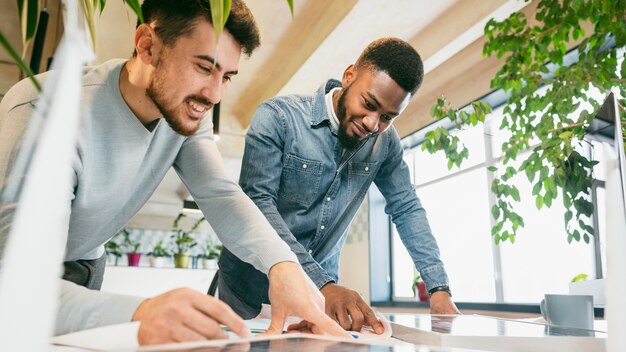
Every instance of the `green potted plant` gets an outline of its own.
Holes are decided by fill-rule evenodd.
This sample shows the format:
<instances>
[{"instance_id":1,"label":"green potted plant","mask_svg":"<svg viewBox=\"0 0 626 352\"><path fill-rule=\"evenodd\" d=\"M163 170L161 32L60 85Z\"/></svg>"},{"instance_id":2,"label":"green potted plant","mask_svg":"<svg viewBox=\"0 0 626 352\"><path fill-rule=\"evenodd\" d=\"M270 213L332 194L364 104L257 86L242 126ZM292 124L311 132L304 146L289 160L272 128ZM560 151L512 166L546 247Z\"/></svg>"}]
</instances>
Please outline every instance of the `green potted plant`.
<instances>
[{"instance_id":1,"label":"green potted plant","mask_svg":"<svg viewBox=\"0 0 626 352\"><path fill-rule=\"evenodd\" d=\"M160 240L154 245L153 250L146 254L150 257L149 258L150 266L159 268L160 267L164 267L165 261L167 258L171 257L172 253L163 245L164 240Z\"/></svg>"},{"instance_id":2,"label":"green potted plant","mask_svg":"<svg viewBox=\"0 0 626 352\"><path fill-rule=\"evenodd\" d=\"M181 212L174 221L171 238L174 242L176 246L175 248L176 252L174 256L175 258L175 266L178 268L187 268L189 263L189 252L191 248L195 247L197 243L191 233L196 230L205 218L203 217L195 222L189 231L185 231L180 228L180 220L187 216Z\"/></svg>"},{"instance_id":3,"label":"green potted plant","mask_svg":"<svg viewBox=\"0 0 626 352\"><path fill-rule=\"evenodd\" d=\"M113 259L114 257L113 262L116 267L118 264L119 259L122 255L122 248L120 244L116 242L116 236L112 237L107 243L105 243L104 247L108 257L110 258L112 255Z\"/></svg>"},{"instance_id":4,"label":"green potted plant","mask_svg":"<svg viewBox=\"0 0 626 352\"><path fill-rule=\"evenodd\" d=\"M212 240L208 240L204 248L204 252L199 256L202 260L202 267L205 269L209 269L213 270L217 269L217 260L221 254L222 246L221 244L214 244Z\"/></svg>"},{"instance_id":5,"label":"green potted plant","mask_svg":"<svg viewBox=\"0 0 626 352\"><path fill-rule=\"evenodd\" d=\"M139 241L136 241L131 238L130 233L127 229L122 229L121 232L124 237L123 247L127 255L128 261L128 266L138 266L141 257L141 253L138 250L141 244Z\"/></svg>"},{"instance_id":6,"label":"green potted plant","mask_svg":"<svg viewBox=\"0 0 626 352\"><path fill-rule=\"evenodd\" d=\"M412 289L414 296L414 297L418 298L418 300L423 302L427 302L430 300L430 296L429 296L424 282L421 278L420 274L416 274L414 278L413 277Z\"/></svg>"}]
</instances>

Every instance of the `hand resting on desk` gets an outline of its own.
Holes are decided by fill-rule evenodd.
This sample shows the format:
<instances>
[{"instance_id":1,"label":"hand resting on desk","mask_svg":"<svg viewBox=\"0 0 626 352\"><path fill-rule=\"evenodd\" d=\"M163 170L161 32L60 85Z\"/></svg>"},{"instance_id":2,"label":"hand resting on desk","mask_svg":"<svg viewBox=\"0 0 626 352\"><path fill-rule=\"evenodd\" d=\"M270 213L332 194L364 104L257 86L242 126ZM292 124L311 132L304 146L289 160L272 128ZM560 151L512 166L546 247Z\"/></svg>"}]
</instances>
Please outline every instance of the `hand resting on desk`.
<instances>
[{"instance_id":1,"label":"hand resting on desk","mask_svg":"<svg viewBox=\"0 0 626 352\"><path fill-rule=\"evenodd\" d=\"M146 345L211 339L228 338L228 334L219 325L224 325L241 337L249 337L249 331L240 317L226 304L215 298L187 288L181 288L170 291L158 296L144 300L137 309L132 320L141 322L138 333L138 341L140 345Z\"/></svg>"},{"instance_id":2,"label":"hand resting on desk","mask_svg":"<svg viewBox=\"0 0 626 352\"><path fill-rule=\"evenodd\" d=\"M452 300L449 293L440 291L441 292L434 292L430 299L430 314L461 314L456 306Z\"/></svg>"},{"instance_id":3,"label":"hand resting on desk","mask_svg":"<svg viewBox=\"0 0 626 352\"><path fill-rule=\"evenodd\" d=\"M344 329L354 331L360 331L363 325L371 326L376 334L381 334L385 331L382 324L378 319L375 313L363 299L358 292L331 282L322 287L320 290L324 296L326 301L325 308L326 314L339 323Z\"/></svg>"}]
</instances>

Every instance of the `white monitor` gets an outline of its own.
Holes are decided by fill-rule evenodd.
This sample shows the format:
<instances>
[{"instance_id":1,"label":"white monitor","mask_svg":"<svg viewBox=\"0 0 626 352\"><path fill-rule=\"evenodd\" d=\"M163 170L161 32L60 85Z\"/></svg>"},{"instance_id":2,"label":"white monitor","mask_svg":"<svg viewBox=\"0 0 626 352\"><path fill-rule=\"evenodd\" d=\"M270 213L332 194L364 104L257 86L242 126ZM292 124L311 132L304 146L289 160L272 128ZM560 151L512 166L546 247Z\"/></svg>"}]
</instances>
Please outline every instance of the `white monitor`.
<instances>
[{"instance_id":1,"label":"white monitor","mask_svg":"<svg viewBox=\"0 0 626 352\"><path fill-rule=\"evenodd\" d=\"M623 122L620 117L619 105L615 96L611 93L607 98L588 130L588 134L597 136L599 140L612 144L606 162L605 201L605 209L606 215L604 221L606 239L605 239L607 263L606 296L607 303L605 316L608 324L607 352L614 352L621 351L626 344L626 316L626 254L626 162L624 146Z\"/></svg>"}]
</instances>

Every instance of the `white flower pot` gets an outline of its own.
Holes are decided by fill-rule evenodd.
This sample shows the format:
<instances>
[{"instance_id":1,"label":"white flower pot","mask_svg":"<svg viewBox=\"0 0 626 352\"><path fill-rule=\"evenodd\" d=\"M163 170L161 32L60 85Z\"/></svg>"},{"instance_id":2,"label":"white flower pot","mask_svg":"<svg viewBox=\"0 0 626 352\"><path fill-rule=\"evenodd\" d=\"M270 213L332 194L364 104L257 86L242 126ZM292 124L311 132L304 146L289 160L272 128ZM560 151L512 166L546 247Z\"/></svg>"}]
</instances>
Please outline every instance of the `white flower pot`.
<instances>
[{"instance_id":1,"label":"white flower pot","mask_svg":"<svg viewBox=\"0 0 626 352\"><path fill-rule=\"evenodd\" d=\"M165 262L166 258L164 257L156 257L150 256L149 258L150 266L153 267L160 268L165 266Z\"/></svg>"},{"instance_id":2,"label":"white flower pot","mask_svg":"<svg viewBox=\"0 0 626 352\"><path fill-rule=\"evenodd\" d=\"M202 265L203 269L216 270L217 270L218 267L217 263L217 259L202 259Z\"/></svg>"}]
</instances>

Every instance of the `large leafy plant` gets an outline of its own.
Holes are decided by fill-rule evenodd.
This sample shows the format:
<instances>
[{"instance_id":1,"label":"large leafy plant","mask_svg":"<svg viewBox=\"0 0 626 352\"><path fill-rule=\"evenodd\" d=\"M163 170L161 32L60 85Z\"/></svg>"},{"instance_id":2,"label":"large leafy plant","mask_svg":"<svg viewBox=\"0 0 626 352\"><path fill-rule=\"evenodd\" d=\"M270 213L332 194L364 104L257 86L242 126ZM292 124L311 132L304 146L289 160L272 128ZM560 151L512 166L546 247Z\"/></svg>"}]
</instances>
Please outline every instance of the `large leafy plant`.
<instances>
[{"instance_id":1,"label":"large leafy plant","mask_svg":"<svg viewBox=\"0 0 626 352\"><path fill-rule=\"evenodd\" d=\"M532 196L538 209L550 207L559 194L565 207L564 222L568 242L583 240L588 243L594 230L589 224L594 211L589 196L592 181L592 168L595 163L580 153L586 128L601 104L587 93L596 88L604 97L611 91L618 93L623 127L626 119L624 112L626 92L626 60L619 61L626 43L626 0L542 0L537 3L536 18L529 18L523 13L515 13L501 22L489 20L484 29L486 40L483 50L484 55L504 58L504 64L490 83L493 89L503 89L508 95L499 129L510 132L510 138L502 144L501 165L488 167L496 175L490 189L497 197L491 213L497 224L491 229L495 242L506 241L514 242L519 229L524 226L524 219L514 210L514 204L521 200L520 191L510 180L517 174L522 173L533 186ZM459 127L476 125L485 121L485 117L491 110L491 106L483 102L476 102L466 109L457 110L442 96L431 109L431 114L437 119L449 118ZM470 153L457 137L444 128L438 128L427 133L422 149L432 152L443 150L448 160L448 167L459 166ZM576 49L578 61L569 65L564 63L567 47L573 41L581 41ZM591 32L583 28L584 22L591 24ZM552 72L548 69L547 62L556 67Z\"/></svg>"}]
</instances>

